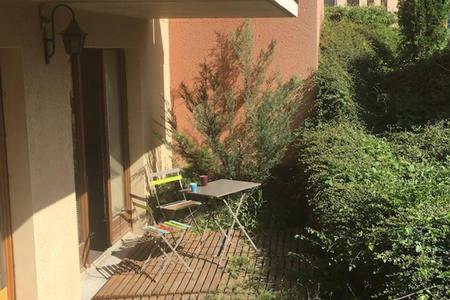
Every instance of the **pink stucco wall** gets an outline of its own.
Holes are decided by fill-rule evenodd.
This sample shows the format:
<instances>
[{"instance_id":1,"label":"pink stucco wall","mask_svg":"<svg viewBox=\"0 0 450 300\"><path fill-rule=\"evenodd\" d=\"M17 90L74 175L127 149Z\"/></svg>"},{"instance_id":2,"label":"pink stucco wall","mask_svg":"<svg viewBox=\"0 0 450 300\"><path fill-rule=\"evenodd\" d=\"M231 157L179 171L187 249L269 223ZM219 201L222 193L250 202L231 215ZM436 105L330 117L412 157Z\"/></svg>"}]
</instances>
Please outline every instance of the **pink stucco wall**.
<instances>
[{"instance_id":1,"label":"pink stucco wall","mask_svg":"<svg viewBox=\"0 0 450 300\"><path fill-rule=\"evenodd\" d=\"M284 78L297 75L304 79L310 76L317 67L318 61L318 48L323 11L323 0L299 0L299 16L295 18L266 18L252 19L251 22L253 31L255 50L266 47L273 38L278 42L274 58L273 66L279 70ZM198 66L205 58L215 42L215 32L230 32L242 23L244 19L170 19L169 24L170 52L170 70L174 112L180 129L188 133L194 133L190 117L186 109L178 97L178 90L181 82L191 83L198 73Z\"/></svg>"}]
</instances>

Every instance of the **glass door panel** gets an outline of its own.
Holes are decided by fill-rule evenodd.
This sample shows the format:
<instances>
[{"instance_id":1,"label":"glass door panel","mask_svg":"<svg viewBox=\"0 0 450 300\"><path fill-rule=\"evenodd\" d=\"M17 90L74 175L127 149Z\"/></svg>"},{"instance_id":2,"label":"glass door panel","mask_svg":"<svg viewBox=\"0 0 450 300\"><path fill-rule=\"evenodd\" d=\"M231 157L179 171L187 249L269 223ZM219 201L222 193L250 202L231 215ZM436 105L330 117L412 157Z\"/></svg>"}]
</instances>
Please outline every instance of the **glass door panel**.
<instances>
[{"instance_id":1,"label":"glass door panel","mask_svg":"<svg viewBox=\"0 0 450 300\"><path fill-rule=\"evenodd\" d=\"M119 63L119 55L118 50L114 49L103 50L105 88L107 129L108 133L109 158L110 184L111 212L113 217L121 213L125 208L125 185L122 140L121 101L120 81L119 74L120 70Z\"/></svg>"}]
</instances>

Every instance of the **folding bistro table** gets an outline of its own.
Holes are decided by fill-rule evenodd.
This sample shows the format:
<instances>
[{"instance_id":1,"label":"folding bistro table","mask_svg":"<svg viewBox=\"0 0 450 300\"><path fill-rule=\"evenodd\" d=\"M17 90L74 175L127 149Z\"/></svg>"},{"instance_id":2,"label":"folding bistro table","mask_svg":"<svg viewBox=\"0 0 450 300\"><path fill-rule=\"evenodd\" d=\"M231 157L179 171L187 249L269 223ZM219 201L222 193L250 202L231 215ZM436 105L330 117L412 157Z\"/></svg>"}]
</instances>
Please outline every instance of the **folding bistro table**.
<instances>
[{"instance_id":1,"label":"folding bistro table","mask_svg":"<svg viewBox=\"0 0 450 300\"><path fill-rule=\"evenodd\" d=\"M233 222L229 229L232 230L237 222L240 229L245 235L248 240L256 251L258 250L248 233L239 220L238 217L242 203L250 196L252 190L257 188L262 184L258 183L223 179L210 182L205 186L199 186L196 192L189 192L193 195L197 195L214 199L221 200L226 206L233 218ZM213 217L215 222L225 237L225 239L220 257L219 264L220 266L223 256L225 247L231 242L231 238L220 225L214 215ZM240 193L241 195L236 209L234 212L229 203L229 196Z\"/></svg>"}]
</instances>

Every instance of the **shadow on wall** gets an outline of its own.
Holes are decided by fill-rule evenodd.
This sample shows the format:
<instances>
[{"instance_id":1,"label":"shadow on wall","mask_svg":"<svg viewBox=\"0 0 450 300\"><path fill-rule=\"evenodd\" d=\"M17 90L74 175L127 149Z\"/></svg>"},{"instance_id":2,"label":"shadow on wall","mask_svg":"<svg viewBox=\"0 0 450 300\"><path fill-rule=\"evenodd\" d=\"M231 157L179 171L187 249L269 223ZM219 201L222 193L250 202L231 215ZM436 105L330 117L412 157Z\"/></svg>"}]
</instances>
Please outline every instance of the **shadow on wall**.
<instances>
[{"instance_id":1,"label":"shadow on wall","mask_svg":"<svg viewBox=\"0 0 450 300\"><path fill-rule=\"evenodd\" d=\"M22 261L24 265L28 265L28 271L24 278L30 282L31 289L34 282L30 280L35 273L34 264L34 250L35 248L34 237L26 233L33 232L33 227L31 217L33 213L31 194L30 169L28 154L28 150L27 131L25 119L25 98L22 56L21 50L16 48L4 49L0 48L0 77L1 81L0 85L2 89L0 91L4 110L8 167L8 181L10 194L12 233L21 234L25 233L23 237L18 236L23 243L16 243L17 239L13 241L15 246L18 244L22 247L15 247L14 251L14 255L23 257L20 263L15 263L19 266ZM30 279L26 278L31 275Z\"/></svg>"},{"instance_id":2,"label":"shadow on wall","mask_svg":"<svg viewBox=\"0 0 450 300\"><path fill-rule=\"evenodd\" d=\"M164 38L167 28L163 28L161 25L168 21L153 20L149 20L147 31L147 37L144 44L140 50L138 56L142 59L138 63L140 72L139 79L141 87L141 101L129 103L131 110L129 111L130 153L130 160L132 192L132 198L137 196L137 199L145 198L150 192L147 173L151 172L155 172L171 166L171 159L165 145L165 140L168 139L167 112L170 106L167 92L168 88L167 74L168 69L164 62L165 58L165 49L167 46ZM135 82L128 81L129 96Z\"/></svg>"},{"instance_id":3,"label":"shadow on wall","mask_svg":"<svg viewBox=\"0 0 450 300\"><path fill-rule=\"evenodd\" d=\"M131 200L145 201L151 193L148 174L172 167L170 154L164 141L171 138L168 135L169 129L167 116L171 105L170 100L168 75L169 67L165 61L165 57L168 45L164 37L168 35L168 20L158 20L152 19L148 24L146 41L140 50L139 56L142 60L137 62L140 72L139 79L141 86L141 102L129 102L130 112L129 110L130 156L131 191ZM133 213L133 230L138 234L142 224L145 220L146 210L136 207ZM128 83L128 94L133 93L133 86L137 83L130 77ZM134 75L130 71L129 77Z\"/></svg>"},{"instance_id":4,"label":"shadow on wall","mask_svg":"<svg viewBox=\"0 0 450 300\"><path fill-rule=\"evenodd\" d=\"M144 114L148 115L148 119L149 129L144 136L145 150L143 154L147 154L147 162L152 170L154 172L163 167L168 162L164 152L165 148L164 141L168 138L167 134L168 130L167 125L167 116L170 106L170 96L166 91L169 89L165 86L169 84L166 80L170 77L166 75L169 69L164 65L164 41L160 22L152 20L153 36L153 40L147 39L148 48L146 52L151 54L147 56L149 60L146 70L150 73L142 78L148 78L150 85L143 84L148 88L146 94L150 95L152 101L143 101L150 106L144 110Z\"/></svg>"},{"instance_id":5,"label":"shadow on wall","mask_svg":"<svg viewBox=\"0 0 450 300\"><path fill-rule=\"evenodd\" d=\"M279 70L283 79L287 79L294 75L296 75L305 80L310 77L317 68L318 64L320 32L323 14L323 0L316 0L312 1L299 1L299 16L295 18L256 18L251 20L252 31L254 44L254 54L259 53L259 49L266 48L272 39L278 41L271 70ZM199 71L199 65L209 56L211 48L216 44L216 33L229 33L236 29L245 20L236 18L222 19L170 19L170 45L171 83L173 98L173 107L179 130L192 137L196 138L196 131L193 125L193 117L188 110L179 96L180 83L185 82L188 86L192 86Z\"/></svg>"},{"instance_id":6,"label":"shadow on wall","mask_svg":"<svg viewBox=\"0 0 450 300\"><path fill-rule=\"evenodd\" d=\"M75 191L74 182L70 182L74 172L71 117L70 93L71 79L69 75L70 63L64 53L61 41L57 38L56 53L50 65L45 65L41 52L42 45L39 26L34 26L30 33L34 38L23 42L23 48L2 49L4 40L0 40L0 60L2 77L8 152L9 182L10 186L13 233L28 231L29 247L16 247L14 252L23 252L23 257L29 257L34 244L32 239L33 225L32 217L49 208L59 206L58 210L74 213L75 209L74 196ZM145 182L141 172L144 168L143 162L149 161L153 164L149 169L155 170L167 162L162 141L157 136L165 137L165 118L166 102L164 96L167 82L164 77L164 47L163 28L159 20L146 20L86 13L79 13L80 23L89 34L88 38L89 48L125 48L127 61L127 73L130 133L130 166L132 170L133 181ZM36 11L19 8L10 12L12 20L16 20L15 14L30 14L29 19L36 21ZM69 222L62 216L55 215L51 223L57 224ZM165 161L156 163L148 158L152 157ZM28 29L26 21L23 28ZM45 168L38 168L45 163ZM43 186L38 182L46 182ZM28 43L31 47L26 49ZM72 213L71 218L76 219Z\"/></svg>"},{"instance_id":7,"label":"shadow on wall","mask_svg":"<svg viewBox=\"0 0 450 300\"><path fill-rule=\"evenodd\" d=\"M64 51L61 38L57 36L56 52L50 64L46 65L43 58L41 29L39 23L37 4L0 4L0 62L2 75L5 124L6 133L14 252L17 299L34 299L51 294L53 298L64 299L68 289L76 288L79 277L77 228L72 127L70 62ZM130 60L126 67L130 68L129 89L130 147L132 174L142 165L148 152L160 153L161 142L154 140L156 128L153 122L163 115L164 92L167 82L164 78L164 25L158 20L147 20L77 11L77 18L83 29L88 33L87 46L94 48L124 48ZM57 32L67 24L67 15L63 13L57 16Z\"/></svg>"}]
</instances>

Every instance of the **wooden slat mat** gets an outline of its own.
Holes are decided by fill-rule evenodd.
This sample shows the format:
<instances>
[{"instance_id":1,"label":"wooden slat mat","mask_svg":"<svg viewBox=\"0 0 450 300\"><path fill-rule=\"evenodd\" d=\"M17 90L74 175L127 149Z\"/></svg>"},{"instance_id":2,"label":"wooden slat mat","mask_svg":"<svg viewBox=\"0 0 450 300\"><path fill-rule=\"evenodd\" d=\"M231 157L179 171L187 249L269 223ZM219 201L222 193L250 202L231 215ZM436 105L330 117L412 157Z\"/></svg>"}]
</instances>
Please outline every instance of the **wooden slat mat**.
<instances>
[{"instance_id":1,"label":"wooden slat mat","mask_svg":"<svg viewBox=\"0 0 450 300\"><path fill-rule=\"evenodd\" d=\"M225 299L236 293L236 287L243 282L251 282L256 285L270 289L292 286L292 275L300 269L299 263L287 254L298 250L300 244L294 239L295 231L271 232L260 237L258 245L261 249L257 255L239 230L230 231L232 241L224 250L226 254L223 263L225 267L218 267L218 255L223 243L223 236L218 232L209 232L202 235L190 232L186 234L180 245L180 252L194 272L190 273L181 263L174 259L159 281L155 283L154 279L163 263L163 257L152 240L137 244L127 257L118 265L103 267L99 270L108 280L104 286L100 289L93 299L124 299L128 300L161 299L205 299L209 295L213 294ZM248 257L250 262L238 275L229 273L230 265L236 257ZM150 253L153 258L143 274L139 272L141 266Z\"/></svg>"}]
</instances>

